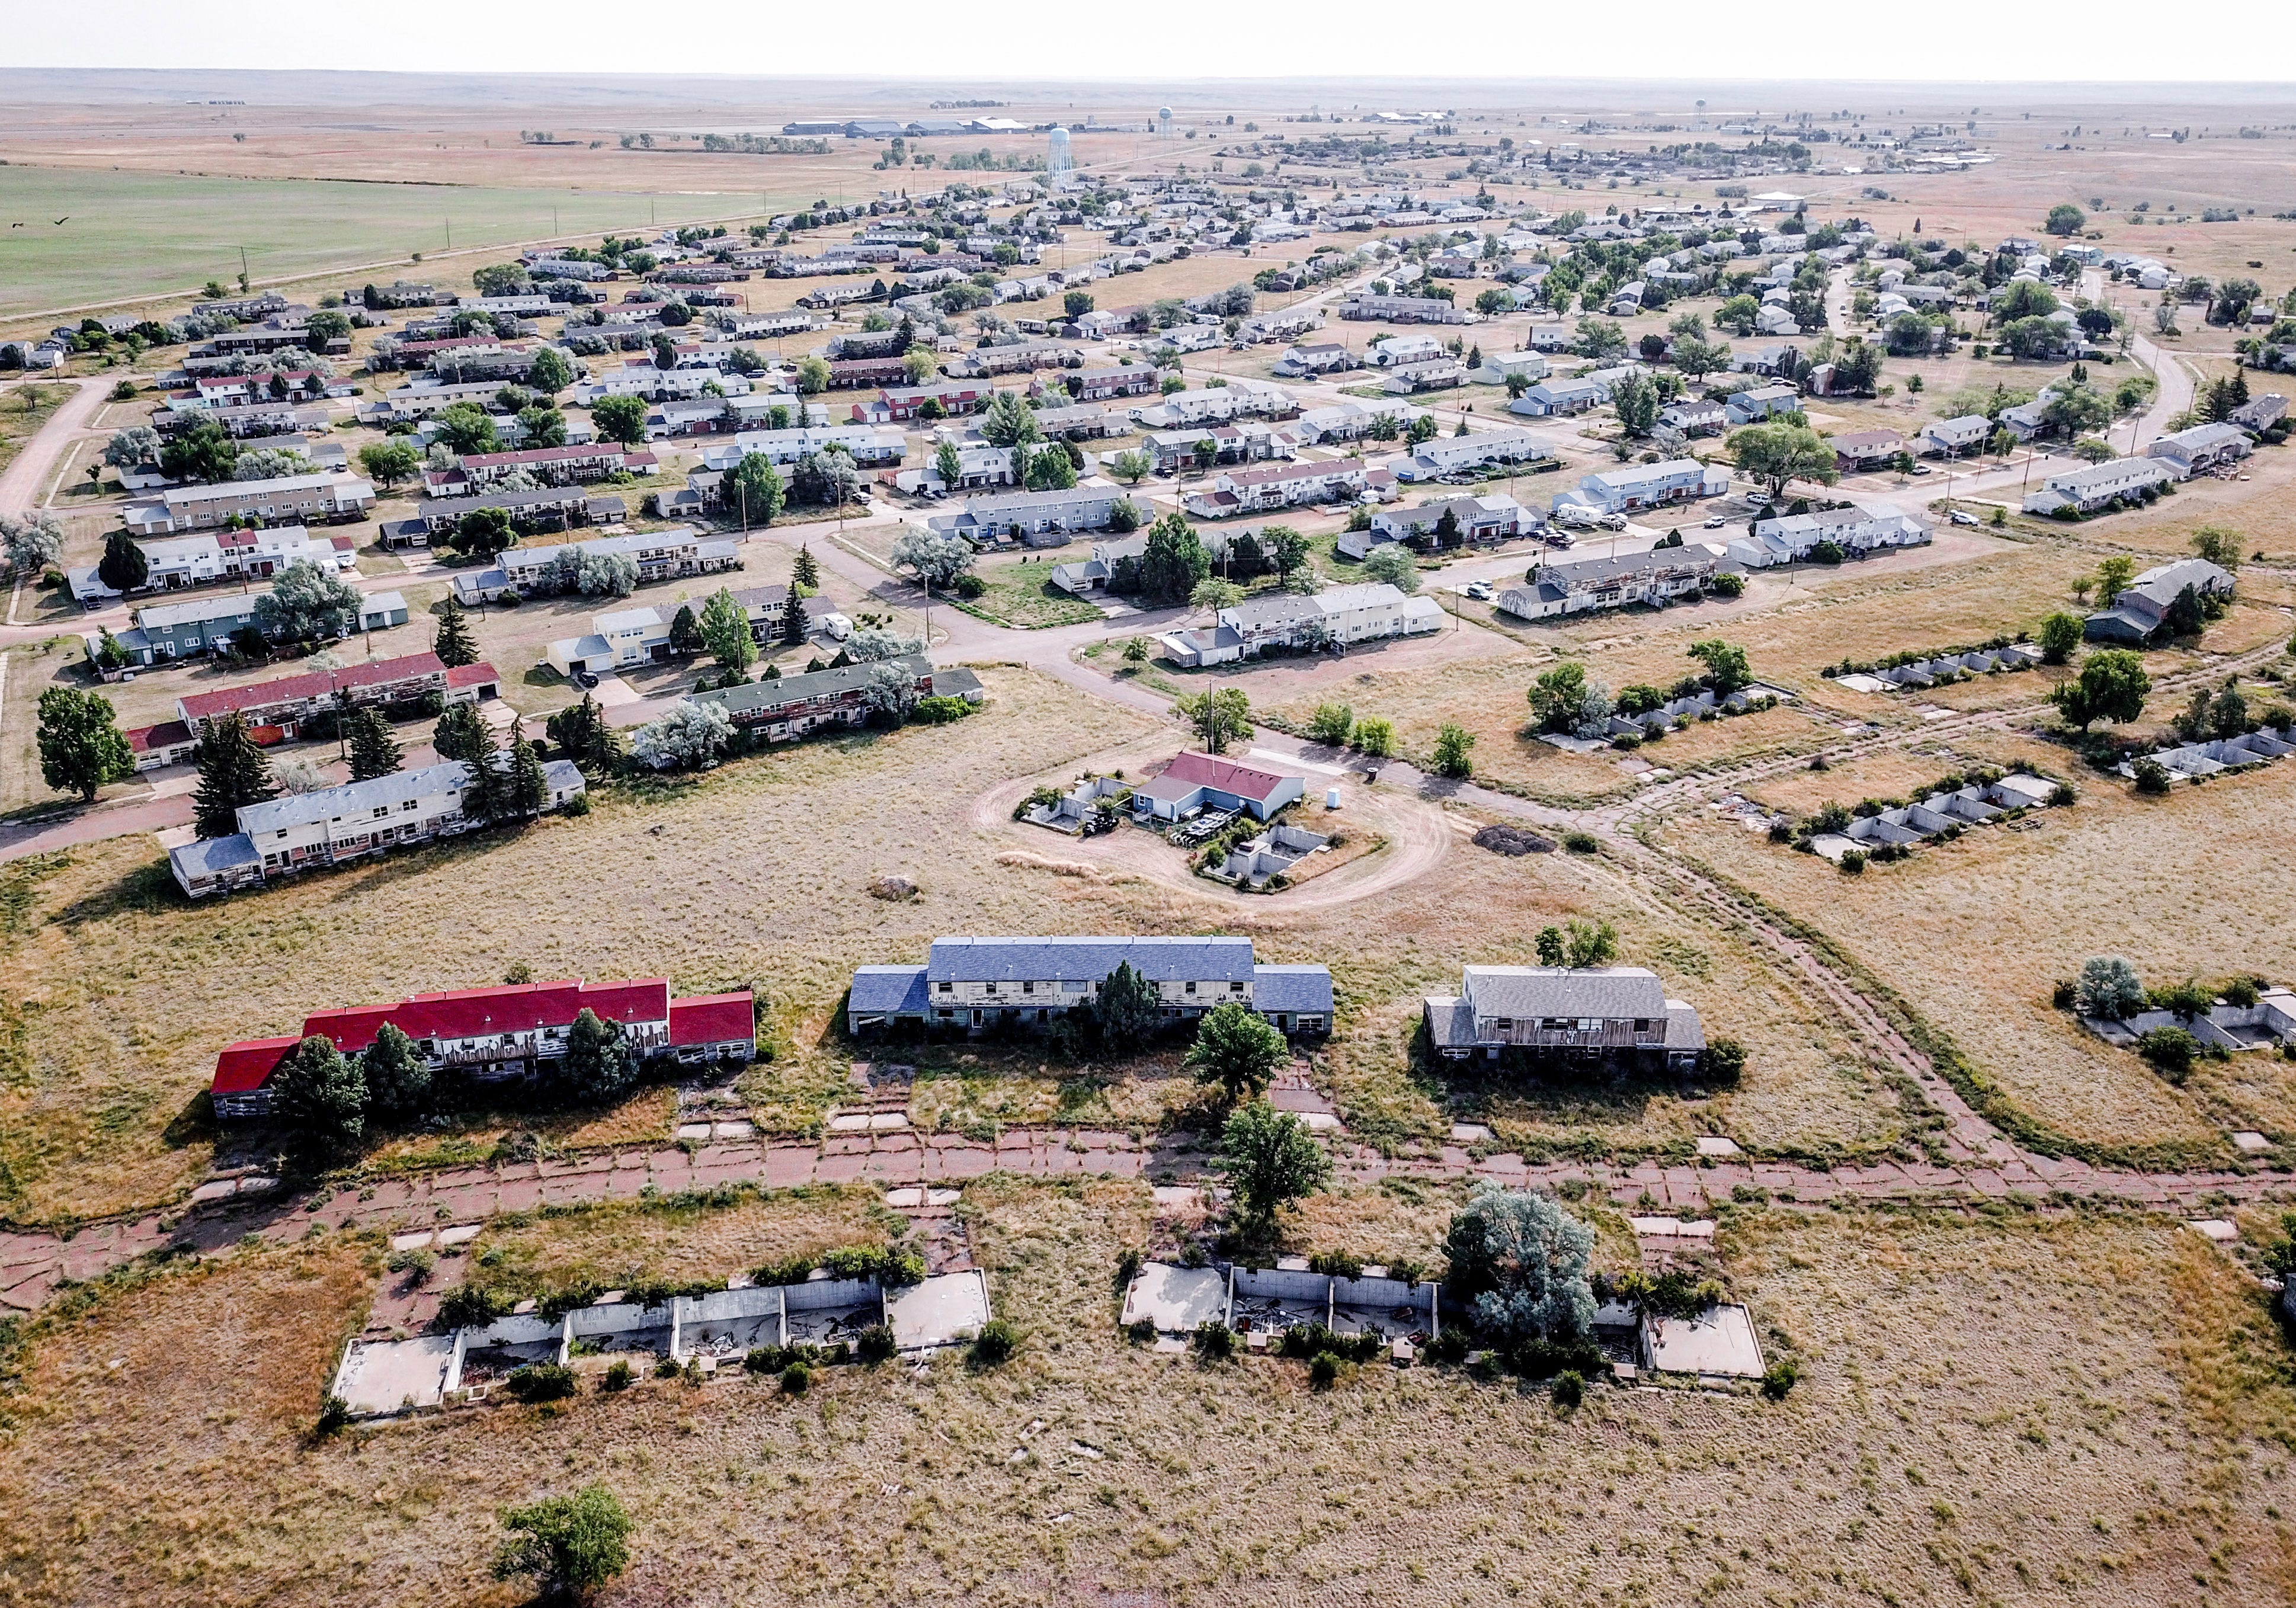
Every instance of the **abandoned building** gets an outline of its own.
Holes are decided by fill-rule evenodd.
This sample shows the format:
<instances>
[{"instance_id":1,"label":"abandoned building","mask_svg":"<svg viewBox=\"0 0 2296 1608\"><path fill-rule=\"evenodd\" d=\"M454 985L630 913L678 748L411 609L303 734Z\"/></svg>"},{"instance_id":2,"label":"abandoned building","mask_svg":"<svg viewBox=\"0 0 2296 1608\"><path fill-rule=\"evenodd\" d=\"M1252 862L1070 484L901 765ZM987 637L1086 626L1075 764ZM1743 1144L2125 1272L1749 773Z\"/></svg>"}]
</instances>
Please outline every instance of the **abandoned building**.
<instances>
[{"instance_id":1,"label":"abandoned building","mask_svg":"<svg viewBox=\"0 0 2296 1608\"><path fill-rule=\"evenodd\" d=\"M1509 1049L1545 1057L1619 1064L1635 1070L1687 1072L1694 1071L1707 1045L1698 1013L1692 1005L1668 998L1656 974L1639 967L1537 967L1468 965L1457 997L1431 996L1424 1000L1425 1019L1433 1046L1445 1059L1499 1058Z\"/></svg>"}]
</instances>

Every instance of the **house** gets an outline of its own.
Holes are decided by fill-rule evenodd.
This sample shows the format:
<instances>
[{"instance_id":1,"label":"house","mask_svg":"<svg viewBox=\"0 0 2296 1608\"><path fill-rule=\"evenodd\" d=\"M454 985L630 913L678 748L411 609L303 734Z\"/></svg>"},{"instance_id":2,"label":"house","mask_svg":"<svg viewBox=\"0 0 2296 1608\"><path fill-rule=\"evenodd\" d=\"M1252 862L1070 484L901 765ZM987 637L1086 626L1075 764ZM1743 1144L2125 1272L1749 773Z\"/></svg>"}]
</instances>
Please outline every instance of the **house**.
<instances>
[{"instance_id":1,"label":"house","mask_svg":"<svg viewBox=\"0 0 2296 1608\"><path fill-rule=\"evenodd\" d=\"M1121 397L1148 395L1157 391L1161 373L1150 364L1128 364L1106 367L1080 369L1049 380L1038 381L1036 388L1042 398L1090 402L1104 401Z\"/></svg>"},{"instance_id":2,"label":"house","mask_svg":"<svg viewBox=\"0 0 2296 1608\"><path fill-rule=\"evenodd\" d=\"M1176 822L1208 808L1248 813L1263 822L1303 796L1305 781L1203 753L1184 751L1175 756L1160 774L1133 785L1135 808L1157 821Z\"/></svg>"},{"instance_id":3,"label":"house","mask_svg":"<svg viewBox=\"0 0 2296 1608\"><path fill-rule=\"evenodd\" d=\"M124 734L132 751L134 769L139 774L189 762L195 757L200 734L178 719L146 727L127 729Z\"/></svg>"},{"instance_id":4,"label":"house","mask_svg":"<svg viewBox=\"0 0 2296 1608\"><path fill-rule=\"evenodd\" d=\"M456 573L453 581L457 600L467 605L493 601L513 588L522 596L552 591L556 586L556 571L564 564L603 554L627 556L636 563L641 584L741 569L740 542L734 540L706 540L692 528L674 527L660 530L533 547L518 546L504 550L489 570Z\"/></svg>"},{"instance_id":5,"label":"house","mask_svg":"<svg viewBox=\"0 0 2296 1608\"><path fill-rule=\"evenodd\" d=\"M1730 557L1750 569L1807 560L1819 543L1831 543L1847 555L1857 556L1888 548L1923 545L1932 539L1930 527L1892 503L1869 499L1846 507L1759 520L1753 525L1750 537L1727 543Z\"/></svg>"},{"instance_id":6,"label":"house","mask_svg":"<svg viewBox=\"0 0 2296 1608\"><path fill-rule=\"evenodd\" d=\"M463 816L463 801L472 772L462 761L450 761L244 806L236 812L236 834L195 841L169 852L170 867L185 895L194 898L266 882L269 879L381 852L390 847L459 833L480 824ZM581 774L570 761L560 759L543 762L546 808L559 808L586 790ZM496 762L507 767L505 753Z\"/></svg>"},{"instance_id":7,"label":"house","mask_svg":"<svg viewBox=\"0 0 2296 1608\"><path fill-rule=\"evenodd\" d=\"M873 402L854 404L850 416L854 424L880 425L920 418L935 407L940 415L955 416L972 413L986 406L993 393L993 385L985 381L947 381L923 386L895 386L884 388Z\"/></svg>"},{"instance_id":8,"label":"house","mask_svg":"<svg viewBox=\"0 0 2296 1608\"><path fill-rule=\"evenodd\" d=\"M239 593L173 603L149 604L131 611L132 628L116 638L128 654L131 665L140 668L227 646L234 632L255 628L255 595Z\"/></svg>"},{"instance_id":9,"label":"house","mask_svg":"<svg viewBox=\"0 0 2296 1608\"><path fill-rule=\"evenodd\" d=\"M1756 319L1756 332L1764 334L1797 334L1802 332L1800 322L1784 302L1767 302L1759 308Z\"/></svg>"},{"instance_id":10,"label":"house","mask_svg":"<svg viewBox=\"0 0 2296 1608\"><path fill-rule=\"evenodd\" d=\"M2112 599L2109 607L2086 619L2084 635L2087 640L2145 645L2160 632L2175 601L2188 587L2201 596L2231 597L2236 587L2233 577L2218 566L2202 559L2194 558L2177 561L2144 571Z\"/></svg>"},{"instance_id":11,"label":"house","mask_svg":"<svg viewBox=\"0 0 2296 1608\"><path fill-rule=\"evenodd\" d=\"M234 688L182 694L175 702L178 719L194 729L206 721L235 713L249 728L276 728L283 740L294 739L299 724L349 706L388 706L435 697L441 702L475 701L473 697L450 695L447 668L432 652L425 652L383 660L373 660ZM490 666L482 667L489 682L500 679Z\"/></svg>"},{"instance_id":12,"label":"house","mask_svg":"<svg viewBox=\"0 0 2296 1608\"><path fill-rule=\"evenodd\" d=\"M1628 513L1726 495L1730 486L1729 473L1725 466L1706 464L1688 457L1654 464L1627 465L1583 476L1575 489L1555 499L1606 513Z\"/></svg>"},{"instance_id":13,"label":"house","mask_svg":"<svg viewBox=\"0 0 2296 1608\"><path fill-rule=\"evenodd\" d=\"M1359 439L1384 428L1390 438L1402 434L1426 412L1405 402L1375 404L1349 400L1333 406L1303 412L1294 424L1294 433L1304 445Z\"/></svg>"},{"instance_id":14,"label":"house","mask_svg":"<svg viewBox=\"0 0 2296 1608\"><path fill-rule=\"evenodd\" d=\"M425 473L425 489L434 496L471 495L484 492L513 475L522 475L546 487L596 481L619 473L652 474L659 464L654 454L642 449L627 449L611 441L586 445L469 455L459 458L454 470Z\"/></svg>"},{"instance_id":15,"label":"house","mask_svg":"<svg viewBox=\"0 0 2296 1608\"><path fill-rule=\"evenodd\" d=\"M1450 388L1465 383L1469 374L1464 364L1447 356L1393 366L1389 369L1382 382L1382 390L1393 395L1408 395L1429 390Z\"/></svg>"},{"instance_id":16,"label":"house","mask_svg":"<svg viewBox=\"0 0 2296 1608\"><path fill-rule=\"evenodd\" d=\"M1463 324L1469 321L1469 315L1448 299L1391 295L1357 295L1342 303L1339 316L1348 321L1372 321L1406 324Z\"/></svg>"},{"instance_id":17,"label":"house","mask_svg":"<svg viewBox=\"0 0 2296 1608\"><path fill-rule=\"evenodd\" d=\"M1471 371L1470 378L1477 383L1503 384L1514 378L1532 383L1545 379L1550 370L1546 357L1533 351L1486 354L1480 365Z\"/></svg>"},{"instance_id":18,"label":"house","mask_svg":"<svg viewBox=\"0 0 2296 1608\"><path fill-rule=\"evenodd\" d=\"M1992 433L1993 423L1983 414L1972 414L1936 422L1925 426L1917 438L1921 455L1957 456L1964 452L1982 447Z\"/></svg>"},{"instance_id":19,"label":"house","mask_svg":"<svg viewBox=\"0 0 2296 1608\"><path fill-rule=\"evenodd\" d=\"M2151 456L2122 458L2052 474L2023 500L2024 512L2056 515L2085 514L2105 509L2125 500L2132 504L2147 499L2179 478L2171 463Z\"/></svg>"},{"instance_id":20,"label":"house","mask_svg":"<svg viewBox=\"0 0 2296 1608\"><path fill-rule=\"evenodd\" d=\"M953 492L983 489L1014 483L1013 449L989 445L956 445L957 479L954 486L945 481L937 452L922 466L901 470L892 480L897 489L906 493L941 496Z\"/></svg>"},{"instance_id":21,"label":"house","mask_svg":"<svg viewBox=\"0 0 2296 1608\"><path fill-rule=\"evenodd\" d=\"M1185 500L1186 511L1199 518L1213 518L1316 503L1358 501L1367 488L1367 470L1359 460L1291 461L1224 472L1213 477L1209 490L1192 494Z\"/></svg>"},{"instance_id":22,"label":"house","mask_svg":"<svg viewBox=\"0 0 2296 1608\"><path fill-rule=\"evenodd\" d=\"M1427 996L1423 1009L1431 1044L1445 1059L1498 1061L1510 1049L1538 1060L1557 1059L1687 1074L1696 1070L1707 1045L1698 1013L1688 1003L1669 998L1655 974L1643 968L1624 966L1586 968L1467 965L1457 996Z\"/></svg>"},{"instance_id":23,"label":"house","mask_svg":"<svg viewBox=\"0 0 2296 1608\"><path fill-rule=\"evenodd\" d=\"M1310 596L1267 593L1218 611L1211 628L1167 632L1157 639L1168 657L1177 665L1191 668L1233 661L1273 649L1318 652L1363 642L1438 632L1445 622L1443 610L1431 597L1407 595L1390 584L1375 582L1332 587Z\"/></svg>"},{"instance_id":24,"label":"house","mask_svg":"<svg viewBox=\"0 0 2296 1608\"><path fill-rule=\"evenodd\" d=\"M1838 469L1846 473L1888 465L1908 450L1905 438L1895 430L1884 428L1841 433L1828 439L1828 444L1834 451Z\"/></svg>"},{"instance_id":25,"label":"house","mask_svg":"<svg viewBox=\"0 0 2296 1608\"><path fill-rule=\"evenodd\" d=\"M217 1118L236 1121L266 1116L275 1105L270 1081L278 1065L307 1038L324 1038L347 1056L370 1048L386 1023L406 1034L435 1074L452 1072L488 1082L552 1075L562 1062L570 1030L583 1010L621 1029L624 1039L643 1061L673 1058L684 1063L741 1062L755 1059L755 1002L750 990L672 999L666 978L586 983L578 979L419 995L399 1002L316 1012L307 1018L299 1035L235 1043L222 1050L209 1087Z\"/></svg>"},{"instance_id":26,"label":"house","mask_svg":"<svg viewBox=\"0 0 2296 1608\"><path fill-rule=\"evenodd\" d=\"M1439 339L1426 335L1394 336L1372 345L1367 351L1365 360L1370 366L1387 368L1445 358L1450 355Z\"/></svg>"},{"instance_id":27,"label":"house","mask_svg":"<svg viewBox=\"0 0 2296 1608\"><path fill-rule=\"evenodd\" d=\"M952 373L971 378L982 378L999 374L1032 372L1038 369L1068 367L1081 361L1077 349L1055 340L1038 340L983 347L960 355L950 366ZM1145 365L1135 366L1148 370L1152 381L1155 372ZM1143 390L1152 389L1152 383L1137 388Z\"/></svg>"},{"instance_id":28,"label":"house","mask_svg":"<svg viewBox=\"0 0 2296 1608\"><path fill-rule=\"evenodd\" d=\"M1723 404L1701 398L1685 398L1667 405L1658 413L1657 424L1661 431L1672 431L1685 437L1718 433L1727 427L1727 414Z\"/></svg>"},{"instance_id":29,"label":"house","mask_svg":"<svg viewBox=\"0 0 2296 1608\"><path fill-rule=\"evenodd\" d=\"M2145 455L2176 466L2181 479L2248 456L2253 449L2250 433L2231 422L2202 424L2160 438L2148 445Z\"/></svg>"},{"instance_id":30,"label":"house","mask_svg":"<svg viewBox=\"0 0 2296 1608\"><path fill-rule=\"evenodd\" d=\"M556 530L587 524L610 524L625 518L626 505L619 496L594 496L579 486L510 492L496 491L471 496L419 501L414 517L406 520L381 521L377 530L380 542L386 547L428 546L433 539L451 533L464 517L481 509L499 509L511 517L516 529L524 531Z\"/></svg>"},{"instance_id":31,"label":"house","mask_svg":"<svg viewBox=\"0 0 2296 1608\"><path fill-rule=\"evenodd\" d=\"M1539 562L1527 584L1500 591L1496 603L1500 611L1522 619L1534 619L1636 603L1660 606L1678 597L1695 597L1730 559L1724 547L1689 542L1681 546L1561 562Z\"/></svg>"},{"instance_id":32,"label":"house","mask_svg":"<svg viewBox=\"0 0 2296 1608\"><path fill-rule=\"evenodd\" d=\"M1274 365L1273 373L1282 378L1301 378L1324 373L1345 372L1362 365L1361 361L1346 345L1337 342L1323 342L1310 345L1296 345L1289 349Z\"/></svg>"},{"instance_id":33,"label":"house","mask_svg":"<svg viewBox=\"0 0 2296 1608\"><path fill-rule=\"evenodd\" d=\"M889 668L918 696L962 696L977 704L984 694L977 677L964 670L936 671L922 654L912 654L887 660L806 672L692 695L689 702L715 704L735 725L774 742L793 740L824 726L865 724L873 711L867 693L880 669Z\"/></svg>"},{"instance_id":34,"label":"house","mask_svg":"<svg viewBox=\"0 0 2296 1608\"><path fill-rule=\"evenodd\" d=\"M2287 413L2287 398L2276 393L2269 393L2253 398L2235 407L2226 421L2253 436L2261 436L2282 420Z\"/></svg>"},{"instance_id":35,"label":"house","mask_svg":"<svg viewBox=\"0 0 2296 1608\"><path fill-rule=\"evenodd\" d=\"M1580 379L1554 379L1531 385L1510 405L1509 411L1519 415L1536 417L1580 414L1593 409L1605 400L1606 394L1601 387Z\"/></svg>"},{"instance_id":36,"label":"house","mask_svg":"<svg viewBox=\"0 0 2296 1608\"><path fill-rule=\"evenodd\" d=\"M1344 531L1337 537L1337 551L1343 556L1360 559L1376 544L1390 541L1423 543L1431 548L1501 541L1544 527L1544 516L1503 494L1486 496L1459 496L1425 501L1408 510L1381 510L1374 513L1368 531ZM1440 532L1447 514L1453 531L1447 537Z\"/></svg>"},{"instance_id":37,"label":"house","mask_svg":"<svg viewBox=\"0 0 2296 1608\"><path fill-rule=\"evenodd\" d=\"M711 471L730 472L751 454L761 455L778 467L834 447L842 450L858 467L876 467L901 464L906 451L906 438L901 431L879 425L850 424L741 431L732 440L703 448L701 464Z\"/></svg>"},{"instance_id":38,"label":"house","mask_svg":"<svg viewBox=\"0 0 2296 1608\"><path fill-rule=\"evenodd\" d=\"M1800 412L1800 397L1793 387L1785 385L1757 386L1737 392L1726 398L1724 405L1729 426L1734 428L1760 422L1779 414Z\"/></svg>"},{"instance_id":39,"label":"house","mask_svg":"<svg viewBox=\"0 0 2296 1608\"><path fill-rule=\"evenodd\" d=\"M1546 464L1555 457L1546 443L1527 430L1482 430L1462 437L1428 437L1411 455L1394 461L1394 472L1404 480L1429 480L1468 469L1481 469L1488 464Z\"/></svg>"},{"instance_id":40,"label":"house","mask_svg":"<svg viewBox=\"0 0 2296 1608\"><path fill-rule=\"evenodd\" d=\"M1105 529L1126 494L1113 486L1084 485L1070 489L1037 492L1022 491L969 498L959 512L930 515L922 525L938 535L956 535L984 547L1015 540L1032 546L1064 546L1067 532Z\"/></svg>"},{"instance_id":41,"label":"house","mask_svg":"<svg viewBox=\"0 0 2296 1608\"><path fill-rule=\"evenodd\" d=\"M877 1028L931 1026L969 1031L1004 1025L1047 1025L1071 1008L1095 1001L1101 985L1123 964L1154 986L1162 1019L1177 1025L1224 1003L1245 1003L1286 1034L1314 1037L1328 1030L1333 1012L1330 974L1324 965L1259 965L1249 937L1107 937L945 938L933 940L925 965L867 965L855 971L848 1000L848 1028L857 1035Z\"/></svg>"},{"instance_id":42,"label":"house","mask_svg":"<svg viewBox=\"0 0 2296 1608\"><path fill-rule=\"evenodd\" d=\"M221 526L234 519L251 519L264 522L355 520L365 518L376 498L370 482L349 475L318 474L168 488L151 497L131 501L122 511L122 521L132 535L164 535Z\"/></svg>"}]
</instances>

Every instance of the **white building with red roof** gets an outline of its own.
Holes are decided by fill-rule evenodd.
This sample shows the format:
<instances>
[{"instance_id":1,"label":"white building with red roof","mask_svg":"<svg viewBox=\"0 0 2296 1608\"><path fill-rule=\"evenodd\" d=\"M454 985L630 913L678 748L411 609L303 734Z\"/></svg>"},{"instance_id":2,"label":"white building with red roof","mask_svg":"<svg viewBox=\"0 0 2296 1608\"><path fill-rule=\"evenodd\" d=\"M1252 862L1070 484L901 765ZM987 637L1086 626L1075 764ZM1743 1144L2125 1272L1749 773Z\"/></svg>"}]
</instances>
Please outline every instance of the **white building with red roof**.
<instances>
[{"instance_id":1,"label":"white building with red roof","mask_svg":"<svg viewBox=\"0 0 2296 1608\"><path fill-rule=\"evenodd\" d=\"M586 983L578 979L422 994L398 1002L317 1012L307 1018L301 1034L244 1041L228 1046L219 1054L209 1092L219 1119L262 1118L272 1107L271 1079L279 1065L308 1037L324 1038L348 1056L367 1050L386 1021L407 1035L435 1073L450 1071L477 1081L501 1081L549 1073L563 1057L568 1033L584 1009L618 1027L639 1060L702 1063L755 1058L754 997L750 990L673 999L666 978Z\"/></svg>"},{"instance_id":2,"label":"white building with red roof","mask_svg":"<svg viewBox=\"0 0 2296 1608\"><path fill-rule=\"evenodd\" d=\"M1175 756L1162 773L1134 786L1135 800L1144 802L1153 818L1175 821L1206 807L1248 811L1262 821L1302 796L1305 783L1300 776L1288 776L1206 753L1185 751Z\"/></svg>"}]
</instances>

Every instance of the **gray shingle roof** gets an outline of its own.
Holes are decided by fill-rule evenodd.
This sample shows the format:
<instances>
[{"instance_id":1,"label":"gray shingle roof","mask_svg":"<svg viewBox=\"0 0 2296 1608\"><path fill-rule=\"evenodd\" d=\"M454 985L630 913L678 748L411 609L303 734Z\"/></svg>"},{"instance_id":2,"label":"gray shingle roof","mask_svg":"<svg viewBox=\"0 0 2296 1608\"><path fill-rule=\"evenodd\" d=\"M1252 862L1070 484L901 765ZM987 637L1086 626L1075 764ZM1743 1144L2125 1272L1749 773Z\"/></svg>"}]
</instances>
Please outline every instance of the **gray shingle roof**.
<instances>
[{"instance_id":1,"label":"gray shingle roof","mask_svg":"<svg viewBox=\"0 0 2296 1608\"><path fill-rule=\"evenodd\" d=\"M715 702L733 718L765 709L780 708L867 686L877 662L888 663L908 672L914 677L932 674L930 663L921 653L880 661L810 671L726 689L694 693L690 701Z\"/></svg>"},{"instance_id":2,"label":"gray shingle roof","mask_svg":"<svg viewBox=\"0 0 2296 1608\"><path fill-rule=\"evenodd\" d=\"M251 838L244 833L221 838L196 841L171 850L169 858L178 875L188 880L214 875L260 864L261 857Z\"/></svg>"},{"instance_id":3,"label":"gray shingle roof","mask_svg":"<svg viewBox=\"0 0 2296 1608\"><path fill-rule=\"evenodd\" d=\"M1469 966L1464 969L1465 995L1479 1016L1637 1019L1656 1019L1667 1015L1668 1005L1663 988L1653 972L1637 967L1571 968Z\"/></svg>"},{"instance_id":4,"label":"gray shingle roof","mask_svg":"<svg viewBox=\"0 0 2296 1608\"><path fill-rule=\"evenodd\" d=\"M1255 1008L1262 1013L1277 1012L1331 1015L1333 1006L1332 981L1327 967L1318 964L1260 964L1253 967Z\"/></svg>"},{"instance_id":5,"label":"gray shingle roof","mask_svg":"<svg viewBox=\"0 0 2296 1608\"><path fill-rule=\"evenodd\" d=\"M848 1007L849 1013L873 1014L923 1013L928 1005L925 967L918 966L873 965L858 967L853 974Z\"/></svg>"},{"instance_id":6,"label":"gray shingle roof","mask_svg":"<svg viewBox=\"0 0 2296 1608\"><path fill-rule=\"evenodd\" d=\"M933 980L1082 980L1098 982L1125 962L1151 980L1249 980L1254 974L1251 939L1239 937L1075 937L945 938L934 940L927 970Z\"/></svg>"}]
</instances>

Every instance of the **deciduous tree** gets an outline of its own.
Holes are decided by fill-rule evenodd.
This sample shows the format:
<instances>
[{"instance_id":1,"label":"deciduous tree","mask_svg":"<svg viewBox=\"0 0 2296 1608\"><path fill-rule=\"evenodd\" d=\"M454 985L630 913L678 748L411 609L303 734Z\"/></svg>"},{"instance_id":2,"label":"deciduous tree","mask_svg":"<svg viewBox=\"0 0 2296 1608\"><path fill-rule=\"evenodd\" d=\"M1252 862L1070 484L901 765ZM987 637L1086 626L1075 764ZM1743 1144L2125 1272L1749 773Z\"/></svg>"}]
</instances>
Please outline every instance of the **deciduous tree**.
<instances>
[{"instance_id":1,"label":"deciduous tree","mask_svg":"<svg viewBox=\"0 0 2296 1608\"><path fill-rule=\"evenodd\" d=\"M1326 1188L1332 1176L1330 1157L1295 1115L1277 1112L1263 1100L1239 1107L1228 1119L1222 1134L1222 1154L1227 1181L1239 1218L1248 1228L1266 1230L1282 1208Z\"/></svg>"},{"instance_id":2,"label":"deciduous tree","mask_svg":"<svg viewBox=\"0 0 2296 1608\"><path fill-rule=\"evenodd\" d=\"M116 723L114 707L103 694L55 685L42 691L38 701L37 744L43 779L53 790L78 793L83 802L92 803L104 784L130 778L134 774L134 753Z\"/></svg>"}]
</instances>

